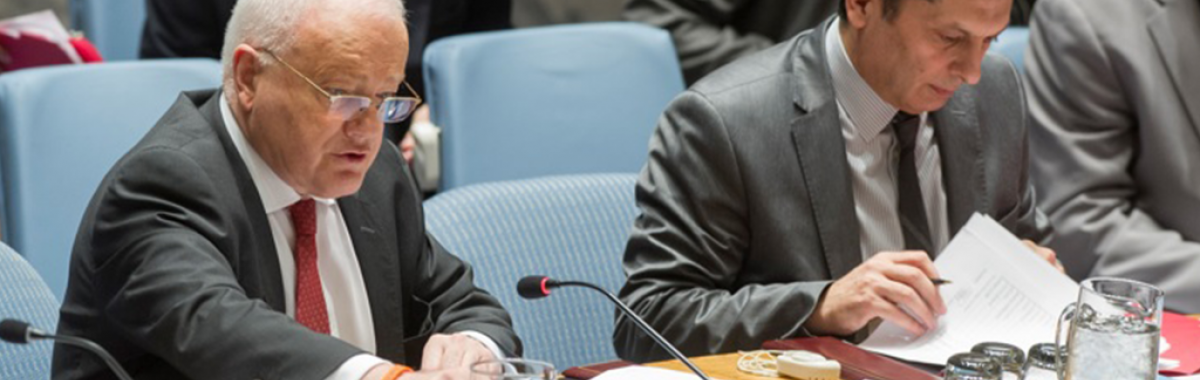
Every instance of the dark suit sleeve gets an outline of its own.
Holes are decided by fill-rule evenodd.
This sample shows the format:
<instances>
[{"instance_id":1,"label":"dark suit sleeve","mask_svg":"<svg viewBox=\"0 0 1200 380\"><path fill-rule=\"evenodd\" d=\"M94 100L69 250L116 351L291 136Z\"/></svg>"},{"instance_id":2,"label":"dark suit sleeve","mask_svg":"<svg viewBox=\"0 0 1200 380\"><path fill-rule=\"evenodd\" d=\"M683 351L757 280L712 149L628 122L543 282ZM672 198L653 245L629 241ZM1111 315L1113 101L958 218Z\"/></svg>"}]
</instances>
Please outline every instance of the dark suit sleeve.
<instances>
[{"instance_id":1,"label":"dark suit sleeve","mask_svg":"<svg viewBox=\"0 0 1200 380\"><path fill-rule=\"evenodd\" d=\"M221 252L251 251L254 247L232 247L227 235L253 233L229 215L229 211L218 207L221 198L238 196L219 192L232 186L216 187L200 164L177 150L164 148L143 150L126 159L111 176L106 188L98 197L94 231L80 231L90 235L86 263L93 272L93 300L103 312L104 332L159 356L192 379L322 379L360 350L328 335L312 332L263 302L246 296L233 267L239 264ZM118 360L134 360L117 351Z\"/></svg>"},{"instance_id":2,"label":"dark suit sleeve","mask_svg":"<svg viewBox=\"0 0 1200 380\"><path fill-rule=\"evenodd\" d=\"M766 36L735 30L730 20L740 8L753 5L751 0L629 0L624 13L625 18L665 29L671 33L686 81L693 83L708 73L743 56L766 48L776 43Z\"/></svg>"},{"instance_id":3,"label":"dark suit sleeve","mask_svg":"<svg viewBox=\"0 0 1200 380\"><path fill-rule=\"evenodd\" d=\"M466 18L459 33L452 33L454 34L511 29L513 27L512 22L512 4L511 0L474 0L469 2Z\"/></svg>"},{"instance_id":4,"label":"dark suit sleeve","mask_svg":"<svg viewBox=\"0 0 1200 380\"><path fill-rule=\"evenodd\" d=\"M143 30L139 54L140 58L171 58L204 57L218 59L223 45L225 30L236 0L212 0L202 1L180 0L146 0L146 20Z\"/></svg>"},{"instance_id":5,"label":"dark suit sleeve","mask_svg":"<svg viewBox=\"0 0 1200 380\"><path fill-rule=\"evenodd\" d=\"M430 314L434 321L433 331L440 333L456 333L466 331L476 331L491 338L508 356L516 357L522 354L521 344L515 334L510 316L502 307L497 300L485 291L475 286L473 269L466 263L446 251L431 235L427 235L428 241L427 250L419 265L421 273L415 296L420 300L428 302Z\"/></svg>"},{"instance_id":6,"label":"dark suit sleeve","mask_svg":"<svg viewBox=\"0 0 1200 380\"><path fill-rule=\"evenodd\" d=\"M419 364L424 344L432 333L450 334L466 331L476 331L491 338L506 355L516 357L522 354L521 342L515 333L510 316L493 296L474 285L474 272L471 266L446 250L431 234L426 232L422 234L425 240L415 261L414 281L409 282L413 287L413 296L427 314L424 319L429 322L429 326L421 326L420 331L407 339L405 345L410 365ZM386 145L380 155L397 168L393 172L403 177L398 185L406 188L399 202L406 203L401 210L419 210L411 220L417 226L425 226L420 197L411 173L403 161L395 145Z\"/></svg>"},{"instance_id":7,"label":"dark suit sleeve","mask_svg":"<svg viewBox=\"0 0 1200 380\"><path fill-rule=\"evenodd\" d=\"M624 257L624 266L628 279L620 294L623 301L687 355L694 355L757 348L763 340L808 335L802 326L814 309L817 300L829 282L823 281L741 285L737 282L752 239L739 159L721 115L703 95L689 90L672 102L661 119L651 142L648 163L642 171L636 190L636 198L641 214L636 220ZM662 359L669 357L626 318L618 314L614 342L615 349L623 359L640 362Z\"/></svg>"}]
</instances>

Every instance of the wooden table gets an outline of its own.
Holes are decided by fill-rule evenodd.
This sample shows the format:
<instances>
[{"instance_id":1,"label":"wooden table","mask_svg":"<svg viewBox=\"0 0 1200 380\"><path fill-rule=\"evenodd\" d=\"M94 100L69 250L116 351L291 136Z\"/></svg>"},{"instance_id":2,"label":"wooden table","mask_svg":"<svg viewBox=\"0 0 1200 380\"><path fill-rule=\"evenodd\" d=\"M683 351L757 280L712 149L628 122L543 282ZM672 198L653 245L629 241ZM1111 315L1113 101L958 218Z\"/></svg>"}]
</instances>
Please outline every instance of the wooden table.
<instances>
[{"instance_id":1,"label":"wooden table","mask_svg":"<svg viewBox=\"0 0 1200 380\"><path fill-rule=\"evenodd\" d=\"M708 375L714 378L724 380L767 380L786 379L779 377L765 377L746 374L737 369L737 364L740 354L732 353L690 358L695 364ZM690 373L692 373L687 367L677 360L669 360L646 364L647 366L668 369ZM1200 314L1188 315L1193 318L1200 319Z\"/></svg>"},{"instance_id":2,"label":"wooden table","mask_svg":"<svg viewBox=\"0 0 1200 380\"><path fill-rule=\"evenodd\" d=\"M737 362L741 355L737 353L732 353L690 358L692 362L707 374L715 379L728 380L768 380L785 379L780 377L765 377L752 375L741 372L737 368ZM683 363L676 360L669 360L645 364L648 366L668 369L691 373L691 371Z\"/></svg>"}]
</instances>

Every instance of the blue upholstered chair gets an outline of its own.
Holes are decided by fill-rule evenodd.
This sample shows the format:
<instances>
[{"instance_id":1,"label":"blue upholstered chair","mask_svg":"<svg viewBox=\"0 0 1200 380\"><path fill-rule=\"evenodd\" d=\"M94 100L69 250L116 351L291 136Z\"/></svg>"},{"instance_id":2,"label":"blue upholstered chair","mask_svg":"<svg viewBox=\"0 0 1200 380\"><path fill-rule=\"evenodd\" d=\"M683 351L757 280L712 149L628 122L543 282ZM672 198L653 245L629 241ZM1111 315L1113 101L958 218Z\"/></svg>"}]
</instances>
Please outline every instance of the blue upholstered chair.
<instances>
[{"instance_id":1,"label":"blue upholstered chair","mask_svg":"<svg viewBox=\"0 0 1200 380\"><path fill-rule=\"evenodd\" d=\"M12 318L25 321L44 331L54 331L58 317L58 303L46 285L28 263L8 246L0 242L0 319ZM48 341L39 341L24 345L18 345L0 341L0 379L13 380L38 379L43 380L49 378L53 344Z\"/></svg>"},{"instance_id":2,"label":"blue upholstered chair","mask_svg":"<svg viewBox=\"0 0 1200 380\"><path fill-rule=\"evenodd\" d=\"M1014 26L1008 28L999 35L996 42L989 49L1006 57L1011 60L1019 72L1024 73L1024 57L1029 41L1029 28L1021 26Z\"/></svg>"},{"instance_id":3,"label":"blue upholstered chair","mask_svg":"<svg viewBox=\"0 0 1200 380\"><path fill-rule=\"evenodd\" d=\"M145 134L184 90L217 87L220 82L220 64L206 58L123 62L28 69L0 75L0 171L3 181L0 191L0 225L4 241L23 254L61 300L66 286L69 259L75 236L86 206L104 175L115 162Z\"/></svg>"},{"instance_id":4,"label":"blue upholstered chair","mask_svg":"<svg viewBox=\"0 0 1200 380\"><path fill-rule=\"evenodd\" d=\"M106 61L133 60L137 59L144 22L146 18L145 0L69 0L69 10L72 27L84 32L85 37L92 41Z\"/></svg>"},{"instance_id":5,"label":"blue upholstered chair","mask_svg":"<svg viewBox=\"0 0 1200 380\"><path fill-rule=\"evenodd\" d=\"M670 100L685 88L671 39L665 31L634 23L594 23L544 27L463 35L438 40L427 48L424 58L425 85L434 123L442 128L442 190L473 183L561 174L639 171L645 161L649 139L660 115Z\"/></svg>"},{"instance_id":6,"label":"blue upholstered chair","mask_svg":"<svg viewBox=\"0 0 1200 380\"><path fill-rule=\"evenodd\" d=\"M554 278L593 282L615 293L625 282L620 260L637 210L634 200L635 173L556 176L478 184L457 188L433 197L425 203L426 227L449 251L474 265L476 284L496 296L513 316L516 330L525 344L525 357L553 362L560 370L573 366L617 359L612 343L614 307L602 295L576 288L560 288L549 299L522 300L515 291L515 285L522 276L540 274Z\"/></svg>"}]
</instances>

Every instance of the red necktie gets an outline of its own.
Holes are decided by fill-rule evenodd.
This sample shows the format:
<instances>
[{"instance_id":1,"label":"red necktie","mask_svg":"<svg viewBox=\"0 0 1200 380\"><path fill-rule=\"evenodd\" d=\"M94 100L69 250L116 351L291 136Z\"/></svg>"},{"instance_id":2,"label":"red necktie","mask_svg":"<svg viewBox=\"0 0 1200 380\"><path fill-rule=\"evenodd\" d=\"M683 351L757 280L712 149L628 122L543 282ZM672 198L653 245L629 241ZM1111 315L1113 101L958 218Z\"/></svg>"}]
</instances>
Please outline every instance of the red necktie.
<instances>
[{"instance_id":1,"label":"red necktie","mask_svg":"<svg viewBox=\"0 0 1200 380\"><path fill-rule=\"evenodd\" d=\"M313 199L304 199L290 206L289 210L295 233L294 259L295 263L295 318L298 322L314 331L326 334L330 332L329 322L317 261L315 203Z\"/></svg>"}]
</instances>

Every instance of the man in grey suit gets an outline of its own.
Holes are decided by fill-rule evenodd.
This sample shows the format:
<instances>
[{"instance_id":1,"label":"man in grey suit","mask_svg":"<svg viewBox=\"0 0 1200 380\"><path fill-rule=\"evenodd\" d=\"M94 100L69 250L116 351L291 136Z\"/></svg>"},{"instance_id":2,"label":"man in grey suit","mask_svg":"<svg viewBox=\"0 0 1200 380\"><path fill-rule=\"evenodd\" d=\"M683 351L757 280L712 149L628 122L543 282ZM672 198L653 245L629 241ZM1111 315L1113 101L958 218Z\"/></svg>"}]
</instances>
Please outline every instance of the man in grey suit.
<instances>
[{"instance_id":1,"label":"man in grey suit","mask_svg":"<svg viewBox=\"0 0 1200 380\"><path fill-rule=\"evenodd\" d=\"M1117 276L1152 283L1167 292L1166 308L1185 313L1200 313L1200 93L1200 42L1200 2L1193 0L1041 0L1035 13L1026 68L1031 121L1032 179L1041 197L1040 204L1056 227L1057 235L1053 243L1070 275L1077 279L1093 276Z\"/></svg>"},{"instance_id":2,"label":"man in grey suit","mask_svg":"<svg viewBox=\"0 0 1200 380\"><path fill-rule=\"evenodd\" d=\"M403 81L408 39L401 0L240 0L234 9L222 54L225 69L223 89L185 93L143 139L105 176L84 216L72 256L70 281L61 312L59 333L89 338L106 347L136 379L467 379L469 365L521 352L508 315L494 298L474 286L470 267L444 250L424 229L420 195L397 149L383 140L384 123L405 119L420 100L395 94ZM102 360L71 346L55 346L54 379L108 378Z\"/></svg>"},{"instance_id":3,"label":"man in grey suit","mask_svg":"<svg viewBox=\"0 0 1200 380\"><path fill-rule=\"evenodd\" d=\"M623 260L628 278L620 296L689 356L760 347L763 340L818 335L863 337L872 319L889 320L917 334L935 327L945 306L930 278L940 277L930 260L976 211L990 215L1018 236L1040 242L1049 232L1027 179L1025 111L1017 72L1007 60L985 54L988 45L1006 27L1012 0L845 0L837 17L782 44L733 63L703 79L671 103L660 121L635 193L641 210ZM621 357L638 362L666 357L625 319L619 317L613 339ZM1055 263L1053 252L1026 241L1041 257Z\"/></svg>"}]
</instances>

